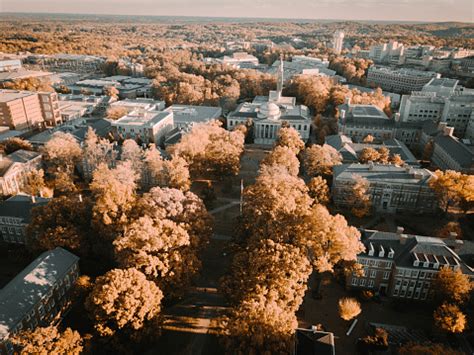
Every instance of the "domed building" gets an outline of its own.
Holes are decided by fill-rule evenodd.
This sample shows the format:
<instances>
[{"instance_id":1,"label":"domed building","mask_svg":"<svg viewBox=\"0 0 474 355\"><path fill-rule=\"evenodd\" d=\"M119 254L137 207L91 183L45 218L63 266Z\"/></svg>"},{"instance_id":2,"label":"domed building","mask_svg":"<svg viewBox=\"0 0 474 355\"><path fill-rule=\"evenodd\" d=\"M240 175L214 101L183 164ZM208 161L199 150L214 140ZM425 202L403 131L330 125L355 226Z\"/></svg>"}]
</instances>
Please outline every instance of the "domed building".
<instances>
[{"instance_id":1,"label":"domed building","mask_svg":"<svg viewBox=\"0 0 474 355\"><path fill-rule=\"evenodd\" d=\"M303 105L296 105L296 98L282 96L283 80L283 68L281 64L279 74L277 91L270 91L269 96L259 96L255 97L252 103L243 103L238 106L236 110L230 113L227 117L227 125L228 129L234 129L237 125L244 124L250 119L253 121L254 127L253 131L255 144L268 145L273 145L278 136L278 132L284 123L296 129L299 133L303 141L307 141L309 138L311 121L309 109Z\"/></svg>"}]
</instances>

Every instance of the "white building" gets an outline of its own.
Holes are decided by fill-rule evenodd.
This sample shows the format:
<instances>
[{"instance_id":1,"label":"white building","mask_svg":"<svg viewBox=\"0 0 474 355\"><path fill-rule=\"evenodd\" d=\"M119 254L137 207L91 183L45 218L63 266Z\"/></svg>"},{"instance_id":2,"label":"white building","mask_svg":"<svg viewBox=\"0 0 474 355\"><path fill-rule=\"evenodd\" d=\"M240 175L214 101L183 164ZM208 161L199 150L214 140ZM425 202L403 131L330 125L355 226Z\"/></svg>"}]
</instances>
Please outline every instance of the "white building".
<instances>
[{"instance_id":1,"label":"white building","mask_svg":"<svg viewBox=\"0 0 474 355\"><path fill-rule=\"evenodd\" d=\"M174 128L183 129L187 129L191 127L197 123L205 123L212 120L222 118L222 108L218 107L206 106L178 105L173 105L169 107L164 111L172 112L173 116Z\"/></svg>"},{"instance_id":2,"label":"white building","mask_svg":"<svg viewBox=\"0 0 474 355\"><path fill-rule=\"evenodd\" d=\"M28 173L39 168L41 165L41 154L35 152L23 150L22 149L12 153L5 157L0 157L0 192L2 196L14 195L20 193L26 182L26 178Z\"/></svg>"},{"instance_id":3,"label":"white building","mask_svg":"<svg viewBox=\"0 0 474 355\"><path fill-rule=\"evenodd\" d=\"M309 57L303 56L294 56L291 62L287 61L278 60L274 62L272 66L268 69L267 73L274 75L278 75L283 62L283 79L285 83L287 82L297 75L305 75L324 76L333 77L337 74L334 70L328 69L329 62L316 58Z\"/></svg>"},{"instance_id":4,"label":"white building","mask_svg":"<svg viewBox=\"0 0 474 355\"><path fill-rule=\"evenodd\" d=\"M404 54L405 49L404 45L395 41L391 41L387 43L375 45L370 48L369 58L373 60L378 63L383 63L390 62L394 59L397 63L400 57Z\"/></svg>"},{"instance_id":5,"label":"white building","mask_svg":"<svg viewBox=\"0 0 474 355\"><path fill-rule=\"evenodd\" d=\"M18 70L22 68L22 64L20 60L18 59L8 59L4 60L0 60L0 72L4 72L9 71Z\"/></svg>"},{"instance_id":6,"label":"white building","mask_svg":"<svg viewBox=\"0 0 474 355\"><path fill-rule=\"evenodd\" d=\"M386 67L381 67L373 66L368 69L367 82L369 86L380 87L384 90L399 93L409 93L413 91L421 91L426 84L431 81L432 78L438 78L440 77L439 73L402 68L404 69L393 69Z\"/></svg>"},{"instance_id":7,"label":"white building","mask_svg":"<svg viewBox=\"0 0 474 355\"><path fill-rule=\"evenodd\" d=\"M154 111L136 110L129 113L125 116L113 122L112 123L112 127L117 131L115 132L124 138L139 139L145 143L154 143L158 145L162 143L166 134L173 129L173 113L168 111Z\"/></svg>"},{"instance_id":8,"label":"white building","mask_svg":"<svg viewBox=\"0 0 474 355\"><path fill-rule=\"evenodd\" d=\"M213 64L215 63L227 65L232 66L236 68L248 68L257 67L259 64L259 59L254 56L245 52L236 52L229 56L225 56L221 58L206 58L205 61L207 63Z\"/></svg>"},{"instance_id":9,"label":"white building","mask_svg":"<svg viewBox=\"0 0 474 355\"><path fill-rule=\"evenodd\" d=\"M115 102L110 105L111 108L123 107L129 112L139 109L139 110L154 111L159 111L164 110L165 106L165 102L152 99L148 98L137 98L135 99L130 99L120 100Z\"/></svg>"},{"instance_id":10,"label":"white building","mask_svg":"<svg viewBox=\"0 0 474 355\"><path fill-rule=\"evenodd\" d=\"M303 105L296 105L296 97L282 97L283 79L283 64L281 61L277 91L270 91L269 97L257 96L252 103L243 103L238 106L236 110L230 113L227 118L227 128L231 129L240 124L245 124L249 119L253 121L254 126L253 131L255 144L272 145L277 138L279 129L285 124L289 125L298 131L301 137L305 142L309 139L311 120L309 109Z\"/></svg>"},{"instance_id":11,"label":"white building","mask_svg":"<svg viewBox=\"0 0 474 355\"><path fill-rule=\"evenodd\" d=\"M334 51L338 54L340 54L342 50L343 46L344 34L345 33L341 31L337 31L333 36L333 43L332 43Z\"/></svg>"}]
</instances>

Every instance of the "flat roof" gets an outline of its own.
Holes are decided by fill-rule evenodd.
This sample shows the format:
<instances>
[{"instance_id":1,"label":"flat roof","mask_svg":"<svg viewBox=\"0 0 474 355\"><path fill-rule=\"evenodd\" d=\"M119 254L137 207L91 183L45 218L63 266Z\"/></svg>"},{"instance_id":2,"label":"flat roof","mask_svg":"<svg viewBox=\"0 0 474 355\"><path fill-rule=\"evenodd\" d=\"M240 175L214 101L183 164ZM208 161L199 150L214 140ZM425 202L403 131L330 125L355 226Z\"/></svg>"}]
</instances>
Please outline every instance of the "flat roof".
<instances>
[{"instance_id":1,"label":"flat roof","mask_svg":"<svg viewBox=\"0 0 474 355\"><path fill-rule=\"evenodd\" d=\"M0 339L4 339L18 324L32 308L36 304L48 293L58 280L62 278L80 258L60 247L53 250L45 252L38 257L23 270L0 291Z\"/></svg>"},{"instance_id":2,"label":"flat roof","mask_svg":"<svg viewBox=\"0 0 474 355\"><path fill-rule=\"evenodd\" d=\"M173 114L172 112L166 111L132 111L127 115L111 123L114 126L128 125L141 126L146 126L151 127Z\"/></svg>"},{"instance_id":3,"label":"flat roof","mask_svg":"<svg viewBox=\"0 0 474 355\"><path fill-rule=\"evenodd\" d=\"M26 97L31 96L37 94L34 92L27 91L9 90L0 90L0 102L8 102Z\"/></svg>"}]
</instances>

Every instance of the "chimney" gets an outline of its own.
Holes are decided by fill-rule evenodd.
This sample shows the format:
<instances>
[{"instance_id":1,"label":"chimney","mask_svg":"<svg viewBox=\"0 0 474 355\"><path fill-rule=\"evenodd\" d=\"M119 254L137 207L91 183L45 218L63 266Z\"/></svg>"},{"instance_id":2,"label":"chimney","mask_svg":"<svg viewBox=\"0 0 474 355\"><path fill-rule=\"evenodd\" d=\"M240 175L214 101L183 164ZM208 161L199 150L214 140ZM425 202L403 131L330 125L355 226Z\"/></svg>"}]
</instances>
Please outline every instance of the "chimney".
<instances>
[{"instance_id":1,"label":"chimney","mask_svg":"<svg viewBox=\"0 0 474 355\"><path fill-rule=\"evenodd\" d=\"M395 122L399 122L400 120L400 113L396 113L394 116L394 120Z\"/></svg>"},{"instance_id":2,"label":"chimney","mask_svg":"<svg viewBox=\"0 0 474 355\"><path fill-rule=\"evenodd\" d=\"M405 234L400 234L399 237L400 243L401 245L405 245L408 238L409 237Z\"/></svg>"},{"instance_id":3,"label":"chimney","mask_svg":"<svg viewBox=\"0 0 474 355\"><path fill-rule=\"evenodd\" d=\"M458 235L457 233L452 231L452 232L449 233L449 237L447 237L451 240L456 240Z\"/></svg>"},{"instance_id":4,"label":"chimney","mask_svg":"<svg viewBox=\"0 0 474 355\"><path fill-rule=\"evenodd\" d=\"M79 202L83 203L81 202L83 202L82 194L79 194L78 198L79 196Z\"/></svg>"},{"instance_id":5,"label":"chimney","mask_svg":"<svg viewBox=\"0 0 474 355\"><path fill-rule=\"evenodd\" d=\"M458 253L461 249L464 243L462 240L455 240L454 244L452 248L455 253Z\"/></svg>"},{"instance_id":6,"label":"chimney","mask_svg":"<svg viewBox=\"0 0 474 355\"><path fill-rule=\"evenodd\" d=\"M340 118L344 120L346 116L346 110L342 109L340 111Z\"/></svg>"},{"instance_id":7,"label":"chimney","mask_svg":"<svg viewBox=\"0 0 474 355\"><path fill-rule=\"evenodd\" d=\"M446 127L447 127L447 123L445 122L439 122L438 126L438 130L443 132Z\"/></svg>"},{"instance_id":8,"label":"chimney","mask_svg":"<svg viewBox=\"0 0 474 355\"><path fill-rule=\"evenodd\" d=\"M369 161L368 166L368 170L371 171L374 169L374 165L373 161Z\"/></svg>"},{"instance_id":9,"label":"chimney","mask_svg":"<svg viewBox=\"0 0 474 355\"><path fill-rule=\"evenodd\" d=\"M35 196L31 195L31 200L32 204L35 204L36 203L36 199Z\"/></svg>"},{"instance_id":10,"label":"chimney","mask_svg":"<svg viewBox=\"0 0 474 355\"><path fill-rule=\"evenodd\" d=\"M396 231L397 235L399 235L403 234L404 230L404 227L400 226L397 226L397 230Z\"/></svg>"},{"instance_id":11,"label":"chimney","mask_svg":"<svg viewBox=\"0 0 474 355\"><path fill-rule=\"evenodd\" d=\"M351 97L345 97L344 104L349 105L351 104Z\"/></svg>"},{"instance_id":12,"label":"chimney","mask_svg":"<svg viewBox=\"0 0 474 355\"><path fill-rule=\"evenodd\" d=\"M452 127L446 126L448 127L444 127L443 131L443 135L446 136L453 136L454 131L454 127Z\"/></svg>"}]
</instances>

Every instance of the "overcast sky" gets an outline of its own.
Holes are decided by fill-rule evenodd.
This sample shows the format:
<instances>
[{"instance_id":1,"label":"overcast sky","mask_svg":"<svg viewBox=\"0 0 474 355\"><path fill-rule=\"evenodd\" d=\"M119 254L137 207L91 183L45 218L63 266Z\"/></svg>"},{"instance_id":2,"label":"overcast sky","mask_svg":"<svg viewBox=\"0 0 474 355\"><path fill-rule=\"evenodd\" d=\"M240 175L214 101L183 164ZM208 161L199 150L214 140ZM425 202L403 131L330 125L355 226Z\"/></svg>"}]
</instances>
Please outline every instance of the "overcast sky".
<instances>
[{"instance_id":1,"label":"overcast sky","mask_svg":"<svg viewBox=\"0 0 474 355\"><path fill-rule=\"evenodd\" d=\"M57 13L152 15L224 17L253 17L286 18L330 19L367 20L439 21L457 21L474 22L474 0L0 0L0 12L34 12Z\"/></svg>"}]
</instances>

